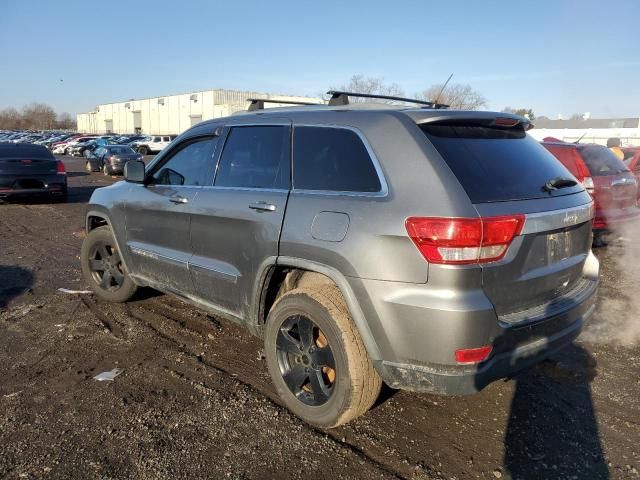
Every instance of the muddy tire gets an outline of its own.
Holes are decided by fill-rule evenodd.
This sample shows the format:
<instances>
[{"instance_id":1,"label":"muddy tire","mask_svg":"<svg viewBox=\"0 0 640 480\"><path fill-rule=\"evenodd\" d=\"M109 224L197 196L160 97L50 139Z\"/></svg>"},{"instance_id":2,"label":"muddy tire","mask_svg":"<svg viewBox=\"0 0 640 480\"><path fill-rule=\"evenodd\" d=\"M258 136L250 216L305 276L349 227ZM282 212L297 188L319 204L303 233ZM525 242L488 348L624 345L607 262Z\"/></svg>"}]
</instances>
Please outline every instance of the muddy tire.
<instances>
[{"instance_id":1,"label":"muddy tire","mask_svg":"<svg viewBox=\"0 0 640 480\"><path fill-rule=\"evenodd\" d=\"M91 231L84 240L81 249L81 266L84 279L99 297L110 302L120 303L128 301L136 292L138 288L127 273L116 246L110 227L102 226Z\"/></svg>"},{"instance_id":2,"label":"muddy tire","mask_svg":"<svg viewBox=\"0 0 640 480\"><path fill-rule=\"evenodd\" d=\"M351 318L340 291L334 285L324 285L313 289L297 288L283 295L272 308L268 316L265 331L265 353L268 369L276 389L286 406L296 415L308 423L321 428L333 428L345 423L365 413L374 403L380 392L382 380L371 363L357 329Z\"/></svg>"}]
</instances>

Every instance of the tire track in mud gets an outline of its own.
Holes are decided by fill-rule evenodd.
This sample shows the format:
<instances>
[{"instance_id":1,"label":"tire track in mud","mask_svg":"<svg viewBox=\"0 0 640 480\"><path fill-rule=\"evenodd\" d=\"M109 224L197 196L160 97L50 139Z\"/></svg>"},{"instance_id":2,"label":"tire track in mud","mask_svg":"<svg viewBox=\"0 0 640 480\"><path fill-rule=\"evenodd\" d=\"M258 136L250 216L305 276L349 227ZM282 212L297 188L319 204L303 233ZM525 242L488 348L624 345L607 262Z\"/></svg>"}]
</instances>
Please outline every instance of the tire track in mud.
<instances>
[{"instance_id":1,"label":"tire track in mud","mask_svg":"<svg viewBox=\"0 0 640 480\"><path fill-rule=\"evenodd\" d=\"M133 306L125 305L125 311L157 336L174 347L181 353L201 365L227 377L265 398L275 406L284 411L288 412L276 393L271 386L271 381L263 379L256 375L256 365L239 360L223 352L216 351L215 360L208 354L203 355L195 352L188 347L184 339L177 338L166 331L178 329L178 333L183 330L187 331L189 336L197 338L203 341L207 340L200 328L194 328L190 326L192 319L182 318L177 318L174 311L172 316L166 314L171 307L167 305L152 305L146 303ZM414 478L418 478L415 471L397 462L392 462L384 455L378 455L368 451L356 444L347 441L339 431L324 430L316 428L298 420L307 428L315 434L330 439L338 446L347 450L358 458L371 464L383 472L396 478L406 480ZM182 376L189 382L198 382L183 372L174 371L175 375ZM185 304L181 307L188 309L195 308ZM229 349L234 352L240 349Z\"/></svg>"},{"instance_id":2,"label":"tire track in mud","mask_svg":"<svg viewBox=\"0 0 640 480\"><path fill-rule=\"evenodd\" d=\"M118 321L109 319L107 315L102 312L97 304L91 299L85 296L80 296L79 303L84 305L103 327L107 331L112 334L117 338L122 338L123 331Z\"/></svg>"}]
</instances>

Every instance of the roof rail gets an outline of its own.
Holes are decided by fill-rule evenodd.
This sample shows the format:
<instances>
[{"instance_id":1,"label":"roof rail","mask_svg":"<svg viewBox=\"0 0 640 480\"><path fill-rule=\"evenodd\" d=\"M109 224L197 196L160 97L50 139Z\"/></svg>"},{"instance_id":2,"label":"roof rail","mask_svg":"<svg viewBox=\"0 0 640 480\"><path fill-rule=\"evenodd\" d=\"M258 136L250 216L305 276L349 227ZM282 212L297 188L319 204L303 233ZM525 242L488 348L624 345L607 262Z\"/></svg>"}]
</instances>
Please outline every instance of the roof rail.
<instances>
[{"instance_id":1,"label":"roof rail","mask_svg":"<svg viewBox=\"0 0 640 480\"><path fill-rule=\"evenodd\" d=\"M294 105L318 105L317 103L297 101L284 100L274 99L262 99L248 98L246 101L251 102L248 108L248 111L262 110L265 108L263 104L267 103L289 104Z\"/></svg>"},{"instance_id":2,"label":"roof rail","mask_svg":"<svg viewBox=\"0 0 640 480\"><path fill-rule=\"evenodd\" d=\"M391 100L413 103L426 106L435 109L448 108L449 105L437 103L421 100L402 97L365 93L350 92L331 90L326 93L331 96L328 105L331 106L335 106L348 105L349 103L348 96L356 97L369 98Z\"/></svg>"}]
</instances>

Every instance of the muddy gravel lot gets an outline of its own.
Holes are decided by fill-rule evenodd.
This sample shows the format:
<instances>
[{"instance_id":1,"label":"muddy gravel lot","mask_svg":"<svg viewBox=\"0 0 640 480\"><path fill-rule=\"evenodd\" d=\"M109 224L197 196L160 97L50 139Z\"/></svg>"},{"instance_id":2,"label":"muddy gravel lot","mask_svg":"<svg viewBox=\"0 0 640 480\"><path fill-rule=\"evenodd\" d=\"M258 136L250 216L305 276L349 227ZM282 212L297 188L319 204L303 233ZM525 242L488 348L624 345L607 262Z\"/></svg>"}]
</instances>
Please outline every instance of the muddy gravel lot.
<instances>
[{"instance_id":1,"label":"muddy gravel lot","mask_svg":"<svg viewBox=\"0 0 640 480\"><path fill-rule=\"evenodd\" d=\"M633 241L625 237L597 251L603 273L598 311L576 343L549 361L510 380L494 383L476 396L447 397L386 390L370 413L345 426L328 432L311 428L283 409L270 383L261 351L261 341L232 323L213 317L177 299L149 291L130 303L122 305L105 304L90 294L65 294L57 289L85 290L78 265L85 205L93 189L119 180L98 174L85 174L82 160L65 158L69 173L70 195L68 204L20 203L0 205L0 478L344 478L527 479L640 478L640 344L636 268L627 268L640 258L631 253ZM96 382L94 375L117 368L123 372L112 381Z\"/></svg>"}]
</instances>

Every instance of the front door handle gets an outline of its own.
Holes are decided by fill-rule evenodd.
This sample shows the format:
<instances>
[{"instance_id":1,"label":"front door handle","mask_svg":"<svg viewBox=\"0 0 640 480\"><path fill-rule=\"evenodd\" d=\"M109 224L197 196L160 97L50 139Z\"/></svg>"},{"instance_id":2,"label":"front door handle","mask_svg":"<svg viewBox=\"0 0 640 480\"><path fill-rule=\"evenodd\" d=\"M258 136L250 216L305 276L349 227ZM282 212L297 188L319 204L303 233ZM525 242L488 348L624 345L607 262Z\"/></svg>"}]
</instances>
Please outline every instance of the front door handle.
<instances>
[{"instance_id":1,"label":"front door handle","mask_svg":"<svg viewBox=\"0 0 640 480\"><path fill-rule=\"evenodd\" d=\"M184 197L179 195L176 195L169 198L169 201L176 204L186 204L188 203L188 199Z\"/></svg>"},{"instance_id":2,"label":"front door handle","mask_svg":"<svg viewBox=\"0 0 640 480\"><path fill-rule=\"evenodd\" d=\"M250 208L254 210L263 211L267 211L272 212L276 210L276 206L263 201L258 201L260 202L255 202L250 204L249 207Z\"/></svg>"}]
</instances>

